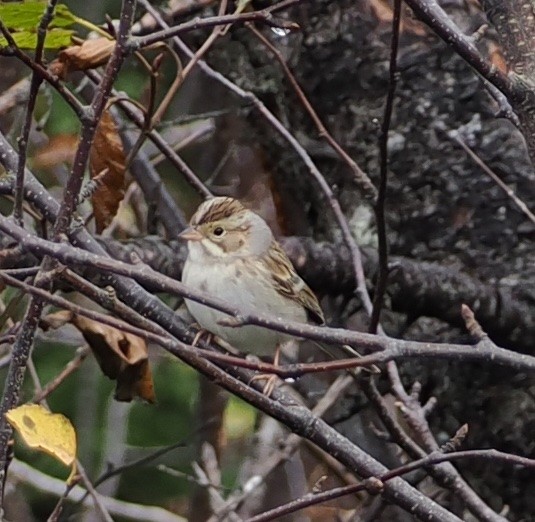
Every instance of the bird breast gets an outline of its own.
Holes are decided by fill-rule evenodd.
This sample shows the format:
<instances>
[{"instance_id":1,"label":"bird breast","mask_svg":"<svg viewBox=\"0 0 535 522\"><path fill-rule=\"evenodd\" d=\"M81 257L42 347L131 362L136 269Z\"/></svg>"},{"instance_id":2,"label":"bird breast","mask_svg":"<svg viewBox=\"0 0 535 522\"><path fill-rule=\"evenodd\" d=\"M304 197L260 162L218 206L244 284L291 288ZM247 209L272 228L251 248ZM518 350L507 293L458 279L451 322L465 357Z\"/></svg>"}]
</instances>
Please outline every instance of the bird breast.
<instances>
[{"instance_id":1,"label":"bird breast","mask_svg":"<svg viewBox=\"0 0 535 522\"><path fill-rule=\"evenodd\" d=\"M261 265L252 266L249 260L235 260L231 263L205 263L193 261L188 256L183 273L183 281L186 285L226 301L237 308L247 312L267 314L280 319L306 323L306 313L303 307L294 301L277 292L268 272L262 269ZM185 300L189 311L201 327L220 337L241 351L258 355L273 355L276 346L290 339L287 335L261 327L249 325L234 328L220 325L217 321L230 317L226 314L190 300Z\"/></svg>"}]
</instances>

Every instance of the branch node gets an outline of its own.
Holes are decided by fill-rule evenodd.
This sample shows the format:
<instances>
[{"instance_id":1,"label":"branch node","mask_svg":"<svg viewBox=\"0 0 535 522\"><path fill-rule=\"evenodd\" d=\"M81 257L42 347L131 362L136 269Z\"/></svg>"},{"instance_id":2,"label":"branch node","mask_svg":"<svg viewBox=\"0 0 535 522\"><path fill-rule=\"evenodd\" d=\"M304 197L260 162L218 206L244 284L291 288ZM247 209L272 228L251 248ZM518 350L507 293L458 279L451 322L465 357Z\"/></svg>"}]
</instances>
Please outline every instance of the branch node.
<instances>
[{"instance_id":1,"label":"branch node","mask_svg":"<svg viewBox=\"0 0 535 522\"><path fill-rule=\"evenodd\" d=\"M458 450L464 441L468 433L469 429L468 424L465 424L460 427L452 438L440 447L440 452L445 453L450 453Z\"/></svg>"},{"instance_id":2,"label":"branch node","mask_svg":"<svg viewBox=\"0 0 535 522\"><path fill-rule=\"evenodd\" d=\"M379 478L375 477L369 477L363 481L363 484L369 494L373 495L377 495L382 493L384 489L384 483Z\"/></svg>"},{"instance_id":3,"label":"branch node","mask_svg":"<svg viewBox=\"0 0 535 522\"><path fill-rule=\"evenodd\" d=\"M224 318L217 321L217 325L218 324L222 326L234 327L238 327L242 326L246 324L246 320L244 316L238 315L240 316Z\"/></svg>"},{"instance_id":4,"label":"branch node","mask_svg":"<svg viewBox=\"0 0 535 522\"><path fill-rule=\"evenodd\" d=\"M462 303L461 310L461 314L464 321L466 327L468 331L472 337L479 341L486 340L488 339L488 336L479 323L476 319L474 314L468 305Z\"/></svg>"},{"instance_id":5,"label":"branch node","mask_svg":"<svg viewBox=\"0 0 535 522\"><path fill-rule=\"evenodd\" d=\"M428 401L422 407L422 412L424 416L424 417L428 417L432 412L435 408L438 403L438 400L434 397L430 397Z\"/></svg>"}]
</instances>

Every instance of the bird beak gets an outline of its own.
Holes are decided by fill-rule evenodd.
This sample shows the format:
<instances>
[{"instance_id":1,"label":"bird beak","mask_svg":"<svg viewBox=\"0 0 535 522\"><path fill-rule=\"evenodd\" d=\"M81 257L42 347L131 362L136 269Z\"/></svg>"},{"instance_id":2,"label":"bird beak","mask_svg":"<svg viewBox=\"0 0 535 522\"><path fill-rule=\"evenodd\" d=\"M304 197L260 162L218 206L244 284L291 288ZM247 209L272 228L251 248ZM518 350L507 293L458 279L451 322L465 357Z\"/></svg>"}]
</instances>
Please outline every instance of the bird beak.
<instances>
[{"instance_id":1,"label":"bird beak","mask_svg":"<svg viewBox=\"0 0 535 522\"><path fill-rule=\"evenodd\" d=\"M187 227L183 232L179 234L178 238L182 240L189 241L201 241L203 238L202 234L196 229L193 227Z\"/></svg>"}]
</instances>

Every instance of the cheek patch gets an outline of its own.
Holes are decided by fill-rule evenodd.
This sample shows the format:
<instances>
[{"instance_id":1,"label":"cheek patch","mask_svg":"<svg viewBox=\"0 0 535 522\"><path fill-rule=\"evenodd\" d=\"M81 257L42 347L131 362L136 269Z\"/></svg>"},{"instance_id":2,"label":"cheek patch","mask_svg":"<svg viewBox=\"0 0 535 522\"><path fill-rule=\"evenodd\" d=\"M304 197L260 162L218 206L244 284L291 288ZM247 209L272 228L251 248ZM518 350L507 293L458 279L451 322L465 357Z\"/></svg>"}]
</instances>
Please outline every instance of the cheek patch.
<instances>
[{"instance_id":1,"label":"cheek patch","mask_svg":"<svg viewBox=\"0 0 535 522\"><path fill-rule=\"evenodd\" d=\"M228 253L235 253L240 251L245 244L245 240L241 233L232 231L226 234L224 242L222 242L221 247Z\"/></svg>"}]
</instances>

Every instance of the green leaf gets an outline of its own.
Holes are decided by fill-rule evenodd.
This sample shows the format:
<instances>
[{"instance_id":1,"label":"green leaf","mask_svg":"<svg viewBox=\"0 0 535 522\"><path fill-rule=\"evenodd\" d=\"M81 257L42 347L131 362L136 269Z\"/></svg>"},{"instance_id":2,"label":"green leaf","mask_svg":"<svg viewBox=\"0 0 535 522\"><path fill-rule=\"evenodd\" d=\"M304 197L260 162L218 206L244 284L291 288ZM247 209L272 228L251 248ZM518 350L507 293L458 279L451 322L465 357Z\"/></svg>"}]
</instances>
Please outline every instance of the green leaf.
<instances>
[{"instance_id":1,"label":"green leaf","mask_svg":"<svg viewBox=\"0 0 535 522\"><path fill-rule=\"evenodd\" d=\"M38 0L32 0L21 2L0 2L0 19L10 31L15 42L21 49L35 49L37 42L36 31L46 7L46 1ZM57 50L71 45L71 37L74 31L65 28L77 23L77 19L64 4L59 4L56 8L54 18L49 26L45 42L45 50ZM8 45L4 37L0 37L0 48Z\"/></svg>"},{"instance_id":2,"label":"green leaf","mask_svg":"<svg viewBox=\"0 0 535 522\"><path fill-rule=\"evenodd\" d=\"M74 15L65 4L57 4L55 11L55 16L53 21L51 25L54 27L68 27L76 23L80 23L81 19Z\"/></svg>"},{"instance_id":3,"label":"green leaf","mask_svg":"<svg viewBox=\"0 0 535 522\"><path fill-rule=\"evenodd\" d=\"M45 11L46 5L46 1L41 1L34 0L22 2L10 2L8 3L0 2L0 18L6 27L12 31L25 30L35 30L37 27ZM56 9L54 18L49 27L68 27L75 23L75 17L64 4L59 4Z\"/></svg>"},{"instance_id":4,"label":"green leaf","mask_svg":"<svg viewBox=\"0 0 535 522\"><path fill-rule=\"evenodd\" d=\"M46 36L44 48L48 50L56 50L67 47L72 44L71 37L75 31L72 30L56 28L48 31ZM24 49L35 49L37 44L37 33L34 31L25 30L12 33L12 37L19 48ZM0 48L9 45L4 37L0 37Z\"/></svg>"},{"instance_id":5,"label":"green leaf","mask_svg":"<svg viewBox=\"0 0 535 522\"><path fill-rule=\"evenodd\" d=\"M4 2L0 1L0 19L10 31L19 46L24 49L34 49L36 45L36 37L31 34L35 33L46 8L46 0L33 0L18 2ZM99 27L88 21L73 14L65 4L58 4L54 12L54 17L48 28L48 34L45 49L54 50L72 45L70 37L74 32L63 29L76 24L80 25L109 38L108 34ZM4 37L0 37L0 46L5 47L7 43Z\"/></svg>"}]
</instances>

